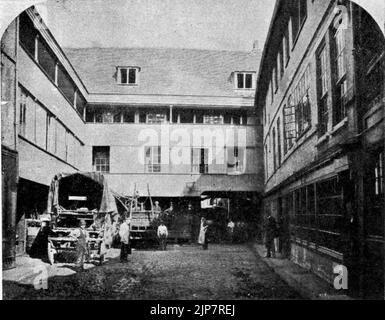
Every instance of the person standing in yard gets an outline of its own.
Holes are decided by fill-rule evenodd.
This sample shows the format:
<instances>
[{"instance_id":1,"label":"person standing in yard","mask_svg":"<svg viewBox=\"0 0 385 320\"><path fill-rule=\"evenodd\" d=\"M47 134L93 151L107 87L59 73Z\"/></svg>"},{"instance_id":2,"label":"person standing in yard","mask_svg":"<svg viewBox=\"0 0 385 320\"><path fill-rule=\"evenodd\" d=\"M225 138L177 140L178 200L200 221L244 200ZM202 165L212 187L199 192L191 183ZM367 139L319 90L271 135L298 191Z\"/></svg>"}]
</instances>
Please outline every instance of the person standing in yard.
<instances>
[{"instance_id":1,"label":"person standing in yard","mask_svg":"<svg viewBox=\"0 0 385 320\"><path fill-rule=\"evenodd\" d=\"M81 271L84 270L84 260L87 258L88 250L87 238L88 236L86 228L86 221L82 219L79 223L79 228L75 229L71 234L73 238L77 239L76 248L76 252L77 260L76 264L77 266Z\"/></svg>"},{"instance_id":2,"label":"person standing in yard","mask_svg":"<svg viewBox=\"0 0 385 320\"><path fill-rule=\"evenodd\" d=\"M270 215L267 218L265 228L265 244L267 251L266 257L271 259L271 257L275 258L275 249L274 240L277 234L277 227L275 218Z\"/></svg>"},{"instance_id":3,"label":"person standing in yard","mask_svg":"<svg viewBox=\"0 0 385 320\"><path fill-rule=\"evenodd\" d=\"M131 254L130 241L130 226L131 220L129 216L127 216L124 222L120 225L119 232L119 233L121 244L120 261L123 262L127 262L127 258L128 254Z\"/></svg>"},{"instance_id":4,"label":"person standing in yard","mask_svg":"<svg viewBox=\"0 0 385 320\"><path fill-rule=\"evenodd\" d=\"M202 245L203 250L207 250L208 248L208 241L207 234L208 226L206 218L202 217L201 220L199 237L198 238L198 243Z\"/></svg>"},{"instance_id":5,"label":"person standing in yard","mask_svg":"<svg viewBox=\"0 0 385 320\"><path fill-rule=\"evenodd\" d=\"M157 234L160 244L161 250L165 251L166 249L167 244L168 230L164 222L162 221L161 220L160 224L157 229Z\"/></svg>"},{"instance_id":6,"label":"person standing in yard","mask_svg":"<svg viewBox=\"0 0 385 320\"><path fill-rule=\"evenodd\" d=\"M234 233L235 223L230 219L227 225L229 235L229 239L231 243L233 243Z\"/></svg>"}]
</instances>

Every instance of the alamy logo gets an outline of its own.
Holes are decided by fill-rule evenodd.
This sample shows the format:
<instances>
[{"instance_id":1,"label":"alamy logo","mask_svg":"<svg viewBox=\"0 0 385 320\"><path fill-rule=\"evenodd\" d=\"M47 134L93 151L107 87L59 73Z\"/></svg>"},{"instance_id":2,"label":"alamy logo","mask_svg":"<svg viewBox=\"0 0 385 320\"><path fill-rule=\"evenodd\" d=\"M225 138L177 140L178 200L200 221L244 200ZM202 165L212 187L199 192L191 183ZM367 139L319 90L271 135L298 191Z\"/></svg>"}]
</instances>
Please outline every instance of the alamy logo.
<instances>
[{"instance_id":1,"label":"alamy logo","mask_svg":"<svg viewBox=\"0 0 385 320\"><path fill-rule=\"evenodd\" d=\"M337 275L334 280L334 288L337 290L347 290L348 288L348 272L347 268L343 265L335 265L333 269L333 273Z\"/></svg>"}]
</instances>

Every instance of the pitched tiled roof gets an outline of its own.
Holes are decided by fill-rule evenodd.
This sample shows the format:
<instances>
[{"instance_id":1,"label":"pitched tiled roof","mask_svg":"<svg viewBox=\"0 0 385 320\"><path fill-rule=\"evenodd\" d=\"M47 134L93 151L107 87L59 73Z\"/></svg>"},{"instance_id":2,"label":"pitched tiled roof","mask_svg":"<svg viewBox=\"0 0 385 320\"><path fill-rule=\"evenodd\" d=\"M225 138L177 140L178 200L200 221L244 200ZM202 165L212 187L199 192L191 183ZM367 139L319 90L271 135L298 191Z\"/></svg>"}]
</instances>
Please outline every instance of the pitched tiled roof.
<instances>
[{"instance_id":1,"label":"pitched tiled roof","mask_svg":"<svg viewBox=\"0 0 385 320\"><path fill-rule=\"evenodd\" d=\"M116 94L147 94L180 95L221 96L236 96L241 93L235 91L231 80L232 71L257 71L261 54L256 52L243 52L188 49L148 48L65 48L64 51L88 89L89 93ZM141 68L138 86L126 86L118 85L116 81L116 66L137 66ZM254 89L250 94L254 96Z\"/></svg>"}]
</instances>

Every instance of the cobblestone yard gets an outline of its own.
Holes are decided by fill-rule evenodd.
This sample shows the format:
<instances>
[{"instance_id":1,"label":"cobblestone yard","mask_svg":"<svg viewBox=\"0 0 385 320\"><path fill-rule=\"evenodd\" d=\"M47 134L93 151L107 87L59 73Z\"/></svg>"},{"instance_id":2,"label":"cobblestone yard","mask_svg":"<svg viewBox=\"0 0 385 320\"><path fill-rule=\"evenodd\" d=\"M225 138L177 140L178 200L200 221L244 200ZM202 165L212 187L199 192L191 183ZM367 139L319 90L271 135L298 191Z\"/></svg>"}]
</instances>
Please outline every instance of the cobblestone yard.
<instances>
[{"instance_id":1,"label":"cobblestone yard","mask_svg":"<svg viewBox=\"0 0 385 320\"><path fill-rule=\"evenodd\" d=\"M48 290L36 290L32 284L22 284L15 281L3 281L3 294L5 299L123 299L198 299L202 300L219 299L301 299L301 297L282 280L246 245L210 245L208 251L203 251L199 246L191 245L169 245L167 251L159 251L155 249L139 250L134 250L127 263L120 263L117 256L119 251L114 249L109 255L113 256L102 266L88 267L86 271L74 273L70 264L59 264L49 267Z\"/></svg>"}]
</instances>

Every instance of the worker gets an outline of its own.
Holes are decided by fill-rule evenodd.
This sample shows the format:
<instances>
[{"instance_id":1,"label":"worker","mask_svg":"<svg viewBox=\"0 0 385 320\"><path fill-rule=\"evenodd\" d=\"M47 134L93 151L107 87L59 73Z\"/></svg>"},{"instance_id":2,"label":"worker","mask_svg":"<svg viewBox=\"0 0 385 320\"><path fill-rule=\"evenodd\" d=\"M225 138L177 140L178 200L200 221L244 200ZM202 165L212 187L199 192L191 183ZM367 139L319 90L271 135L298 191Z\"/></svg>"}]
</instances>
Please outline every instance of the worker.
<instances>
[{"instance_id":1,"label":"worker","mask_svg":"<svg viewBox=\"0 0 385 320\"><path fill-rule=\"evenodd\" d=\"M124 222L120 225L119 232L119 233L121 244L120 262L127 262L127 254L131 254L130 239L130 228L131 220L129 216L127 216Z\"/></svg>"},{"instance_id":2,"label":"worker","mask_svg":"<svg viewBox=\"0 0 385 320\"><path fill-rule=\"evenodd\" d=\"M227 225L229 235L229 239L231 243L233 242L234 238L234 233L235 223L230 219Z\"/></svg>"},{"instance_id":3,"label":"worker","mask_svg":"<svg viewBox=\"0 0 385 320\"><path fill-rule=\"evenodd\" d=\"M205 250L209 249L208 248L208 236L207 238L208 225L207 221L205 217L202 217L201 219L200 230L198 239L198 243L202 245L202 249Z\"/></svg>"},{"instance_id":4,"label":"worker","mask_svg":"<svg viewBox=\"0 0 385 320\"><path fill-rule=\"evenodd\" d=\"M77 259L76 263L77 267L80 271L84 271L84 261L87 257L88 253L88 247L87 240L88 236L86 228L86 221L84 220L80 220L79 224L79 228L78 228L71 232L70 236L76 239L77 240L76 247L76 251Z\"/></svg>"},{"instance_id":5,"label":"worker","mask_svg":"<svg viewBox=\"0 0 385 320\"><path fill-rule=\"evenodd\" d=\"M157 230L157 234L159 241L161 249L161 250L165 251L166 249L167 244L168 230L164 222L162 221L161 220Z\"/></svg>"},{"instance_id":6,"label":"worker","mask_svg":"<svg viewBox=\"0 0 385 320\"><path fill-rule=\"evenodd\" d=\"M162 210L161 209L160 204L159 206L159 201L155 201L154 212L159 214Z\"/></svg>"}]
</instances>

